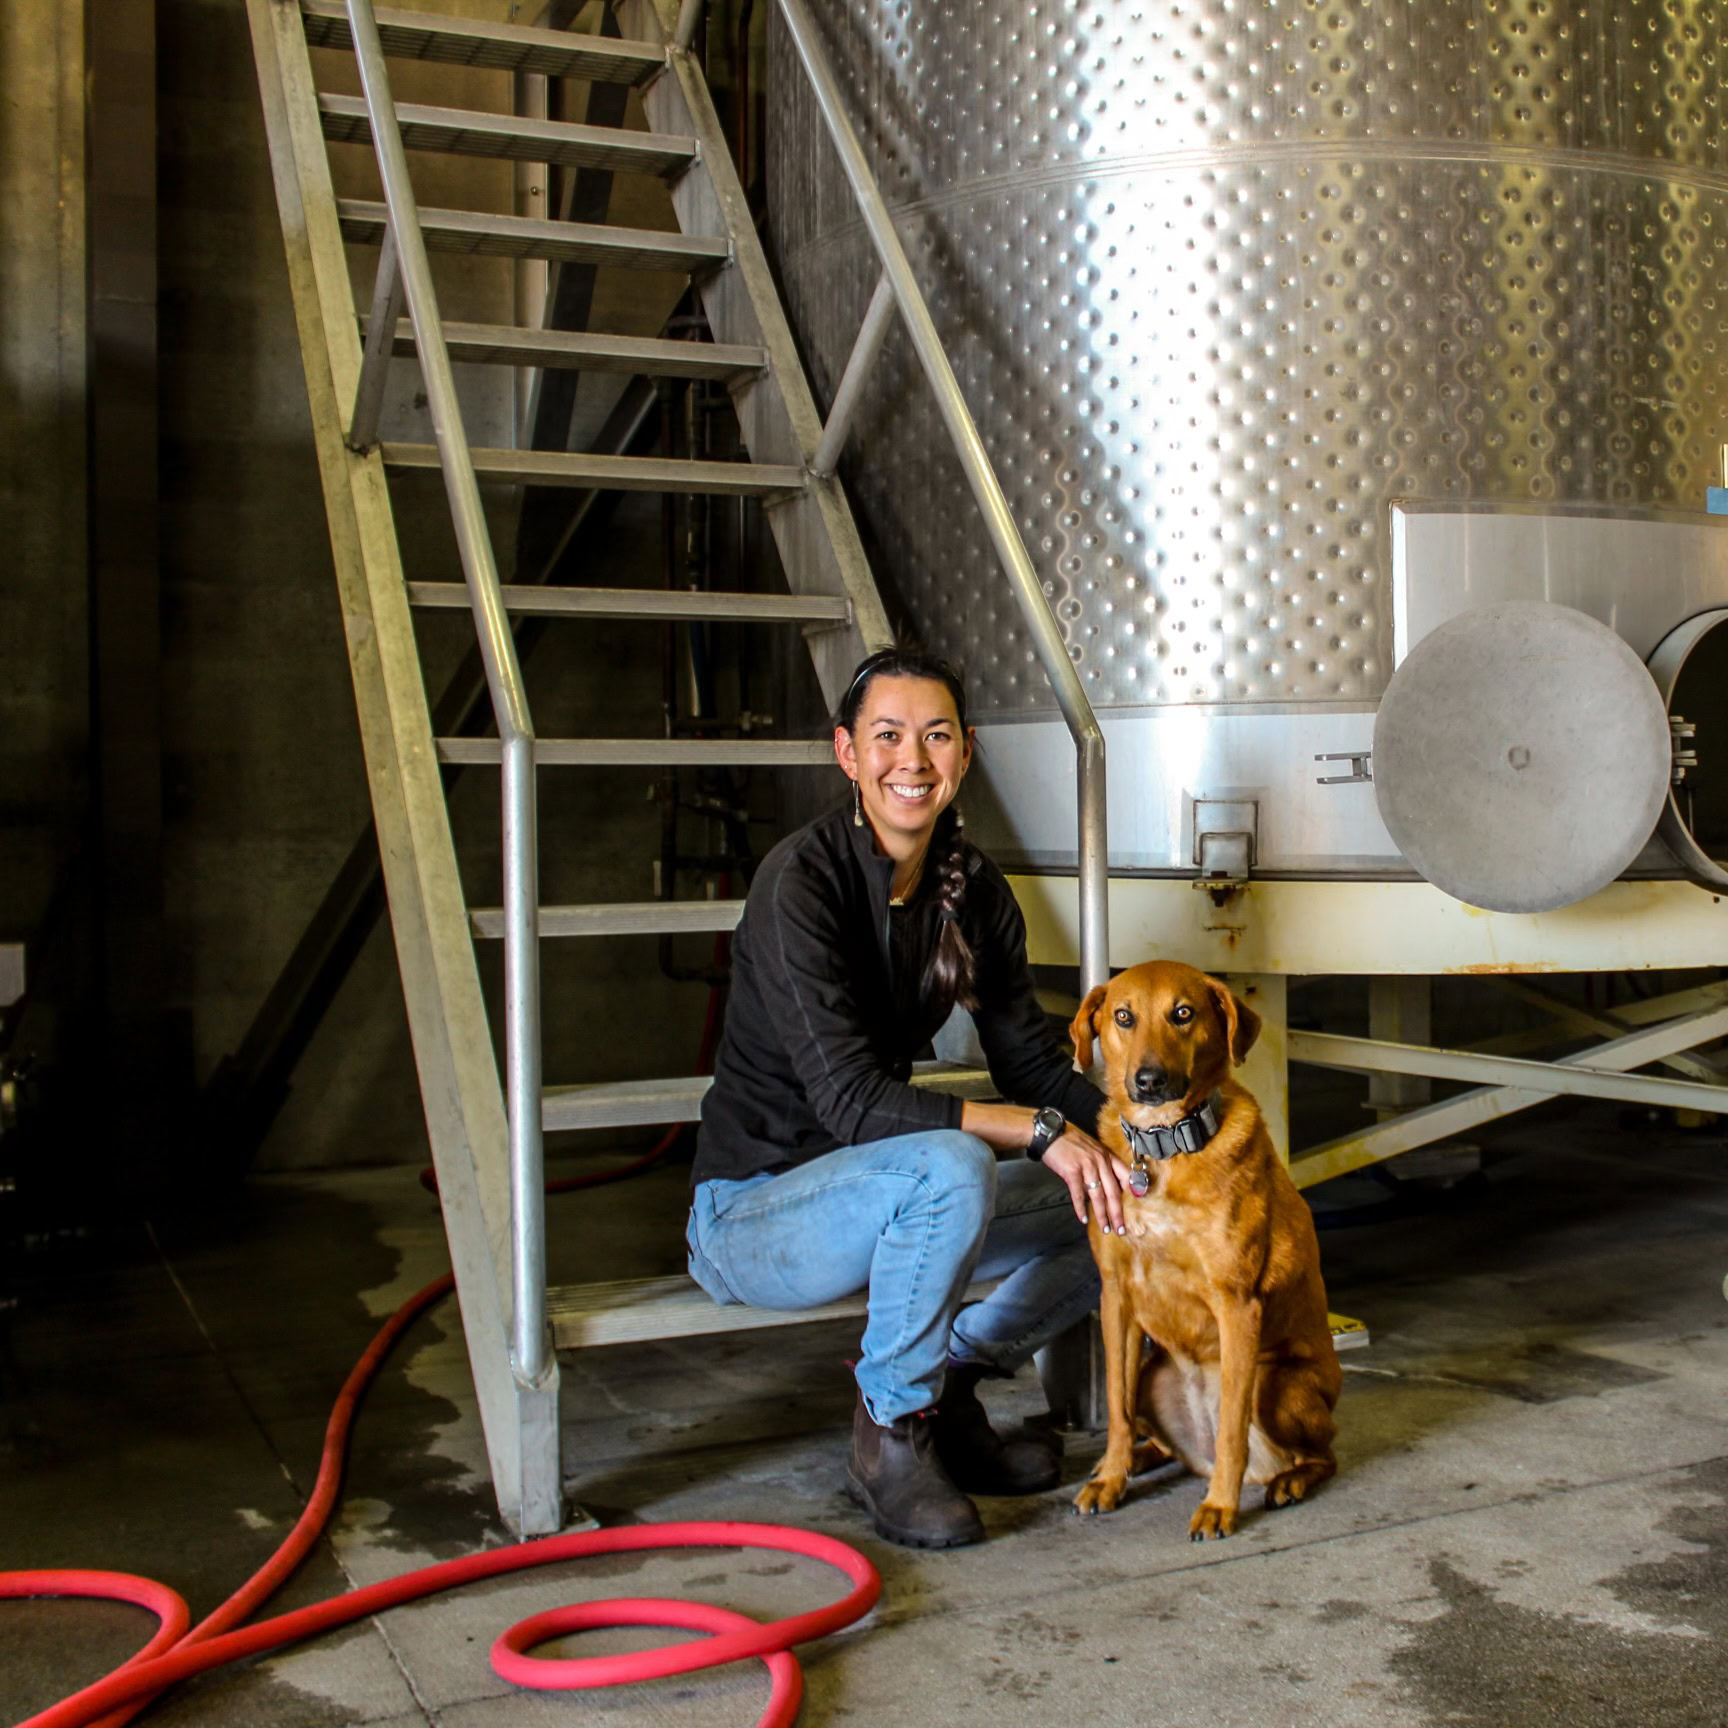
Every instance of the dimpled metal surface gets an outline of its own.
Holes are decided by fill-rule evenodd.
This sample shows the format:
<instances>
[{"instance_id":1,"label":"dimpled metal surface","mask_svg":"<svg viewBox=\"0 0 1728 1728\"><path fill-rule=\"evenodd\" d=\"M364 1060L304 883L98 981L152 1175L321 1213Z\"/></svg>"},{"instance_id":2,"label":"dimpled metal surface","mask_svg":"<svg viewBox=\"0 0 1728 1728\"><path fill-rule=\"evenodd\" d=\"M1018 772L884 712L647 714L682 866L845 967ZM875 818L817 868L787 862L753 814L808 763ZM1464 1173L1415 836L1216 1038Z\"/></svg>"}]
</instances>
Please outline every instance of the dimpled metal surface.
<instances>
[{"instance_id":1,"label":"dimpled metal surface","mask_svg":"<svg viewBox=\"0 0 1728 1728\"><path fill-rule=\"evenodd\" d=\"M998 473L1095 705L1106 707L1201 703L1373 706L1393 669L1387 503L1394 498L1700 504L1728 429L1728 160L1721 6L1635 0L1579 8L1556 0L1139 0L1110 4L1057 0L812 0L823 38ZM883 585L932 645L965 661L980 717L1042 716L1054 707L908 344L895 333L855 428L845 478L876 538ZM807 87L780 29L771 34L770 201L784 283L824 401L832 393L877 275L875 263Z\"/></svg>"}]
</instances>

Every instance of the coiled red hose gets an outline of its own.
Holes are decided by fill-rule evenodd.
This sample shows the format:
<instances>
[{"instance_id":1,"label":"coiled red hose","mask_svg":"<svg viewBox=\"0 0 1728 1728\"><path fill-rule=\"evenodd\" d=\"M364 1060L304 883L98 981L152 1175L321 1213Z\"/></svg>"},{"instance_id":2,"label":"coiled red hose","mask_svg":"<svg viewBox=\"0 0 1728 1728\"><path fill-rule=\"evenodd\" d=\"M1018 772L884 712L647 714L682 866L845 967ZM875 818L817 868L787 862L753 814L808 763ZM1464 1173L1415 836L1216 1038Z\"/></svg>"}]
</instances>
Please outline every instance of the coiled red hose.
<instances>
[{"instance_id":1,"label":"coiled red hose","mask_svg":"<svg viewBox=\"0 0 1728 1728\"><path fill-rule=\"evenodd\" d=\"M360 1398L403 1330L454 1286L448 1274L415 1294L390 1317L351 1371L329 1417L318 1476L305 1509L277 1552L245 1585L194 1629L184 1599L159 1582L123 1573L63 1569L0 1573L0 1599L72 1596L128 1601L155 1613L161 1626L145 1647L114 1672L17 1726L21 1728L120 1728L170 1685L200 1672L295 1643L389 1608L500 1574L602 1554L685 1547L759 1547L807 1556L838 1568L853 1584L846 1597L826 1607L764 1625L728 1609L667 1599L637 1598L570 1605L530 1617L500 1634L490 1655L497 1674L519 1686L551 1690L595 1688L652 1679L759 1656L771 1677L770 1699L757 1728L790 1728L802 1697L802 1676L790 1647L837 1631L868 1614L880 1596L880 1579L869 1559L839 1540L791 1527L728 1521L676 1523L569 1534L509 1546L424 1568L251 1626L240 1625L288 1579L317 1541L336 1503L350 1430ZM535 1645L568 1632L623 1625L672 1627L713 1633L710 1639L632 1654L567 1660L539 1660L529 1653Z\"/></svg>"}]
</instances>

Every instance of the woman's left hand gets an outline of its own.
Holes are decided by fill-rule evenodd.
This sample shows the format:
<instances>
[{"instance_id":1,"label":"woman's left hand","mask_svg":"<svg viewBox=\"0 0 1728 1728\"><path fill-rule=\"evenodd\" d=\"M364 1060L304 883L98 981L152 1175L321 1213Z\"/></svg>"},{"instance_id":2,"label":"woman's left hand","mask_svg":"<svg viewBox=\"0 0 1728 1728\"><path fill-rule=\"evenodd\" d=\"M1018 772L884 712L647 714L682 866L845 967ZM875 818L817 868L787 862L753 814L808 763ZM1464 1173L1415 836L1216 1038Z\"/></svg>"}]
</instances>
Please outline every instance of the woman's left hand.
<instances>
[{"instance_id":1,"label":"woman's left hand","mask_svg":"<svg viewBox=\"0 0 1728 1728\"><path fill-rule=\"evenodd\" d=\"M1130 1170L1092 1137L1071 1124L1045 1151L1041 1162L1067 1185L1077 1217L1085 1223L1089 1201L1099 1222L1105 1233L1126 1234L1121 1195L1128 1181Z\"/></svg>"}]
</instances>

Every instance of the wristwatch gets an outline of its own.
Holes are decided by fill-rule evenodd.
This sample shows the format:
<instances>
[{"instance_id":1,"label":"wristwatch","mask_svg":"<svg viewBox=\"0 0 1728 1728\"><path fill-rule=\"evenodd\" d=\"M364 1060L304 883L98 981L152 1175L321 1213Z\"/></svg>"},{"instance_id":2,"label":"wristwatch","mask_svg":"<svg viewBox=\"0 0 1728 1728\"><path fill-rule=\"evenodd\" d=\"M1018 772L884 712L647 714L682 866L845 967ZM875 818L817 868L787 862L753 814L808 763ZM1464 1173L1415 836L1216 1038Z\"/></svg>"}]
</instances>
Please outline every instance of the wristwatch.
<instances>
[{"instance_id":1,"label":"wristwatch","mask_svg":"<svg viewBox=\"0 0 1728 1728\"><path fill-rule=\"evenodd\" d=\"M1067 1126L1065 1117L1059 1109L1047 1106L1038 1110L1034 1117L1032 1134L1026 1149L1026 1156L1033 1161L1041 1161L1048 1148L1065 1133Z\"/></svg>"}]
</instances>

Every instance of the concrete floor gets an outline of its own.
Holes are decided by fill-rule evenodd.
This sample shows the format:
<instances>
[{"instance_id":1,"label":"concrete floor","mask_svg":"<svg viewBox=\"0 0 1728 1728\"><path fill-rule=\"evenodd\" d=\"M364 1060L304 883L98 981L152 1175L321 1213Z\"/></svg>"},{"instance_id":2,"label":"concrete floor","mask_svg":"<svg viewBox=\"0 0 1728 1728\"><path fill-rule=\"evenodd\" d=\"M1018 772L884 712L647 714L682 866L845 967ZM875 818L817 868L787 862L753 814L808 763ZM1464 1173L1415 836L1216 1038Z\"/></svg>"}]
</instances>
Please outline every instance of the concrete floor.
<instances>
[{"instance_id":1,"label":"concrete floor","mask_svg":"<svg viewBox=\"0 0 1728 1728\"><path fill-rule=\"evenodd\" d=\"M1075 1437L1062 1492L986 1506L987 1545L938 1556L882 1545L840 1492L852 1325L589 1353L565 1363L570 1491L609 1521L733 1517L804 1523L859 1543L884 1571L884 1603L864 1625L806 1653L806 1724L1110 1724L1176 1728L1302 1724L1491 1728L1728 1724L1728 1303L1728 1167L1721 1136L1623 1129L1610 1106L1506 1126L1480 1189L1404 1216L1363 1214L1322 1231L1333 1306L1371 1324L1373 1349L1347 1355L1338 1479L1305 1507L1249 1517L1236 1539L1199 1548L1184 1540L1198 1482L1147 1480L1114 1518L1080 1522L1068 1503L1099 1442ZM298 1511L332 1393L381 1315L444 1267L437 1217L408 1171L262 1179L220 1227L157 1219L98 1256L33 1256L0 1406L0 1567L96 1564L162 1577L205 1613L263 1558ZM485 1650L503 1623L560 1600L612 1594L693 1594L769 1617L830 1597L833 1576L807 1563L726 1552L606 1562L482 1586L176 1691L149 1719L161 1723L496 1725L579 1722L729 1727L754 1721L767 1695L760 1668L575 1698L515 1692L490 1673ZM454 1314L445 1308L416 1327L363 1412L340 1522L281 1603L296 1604L498 1539ZM0 1718L27 1716L138 1645L144 1620L123 1606L64 1602L0 1605ZM555 1202L562 1275L618 1276L674 1266L684 1171L672 1169L626 1187ZM1031 1375L990 1394L1009 1420L1038 1409ZM586 1651L656 1642L659 1634L591 1637Z\"/></svg>"}]
</instances>

